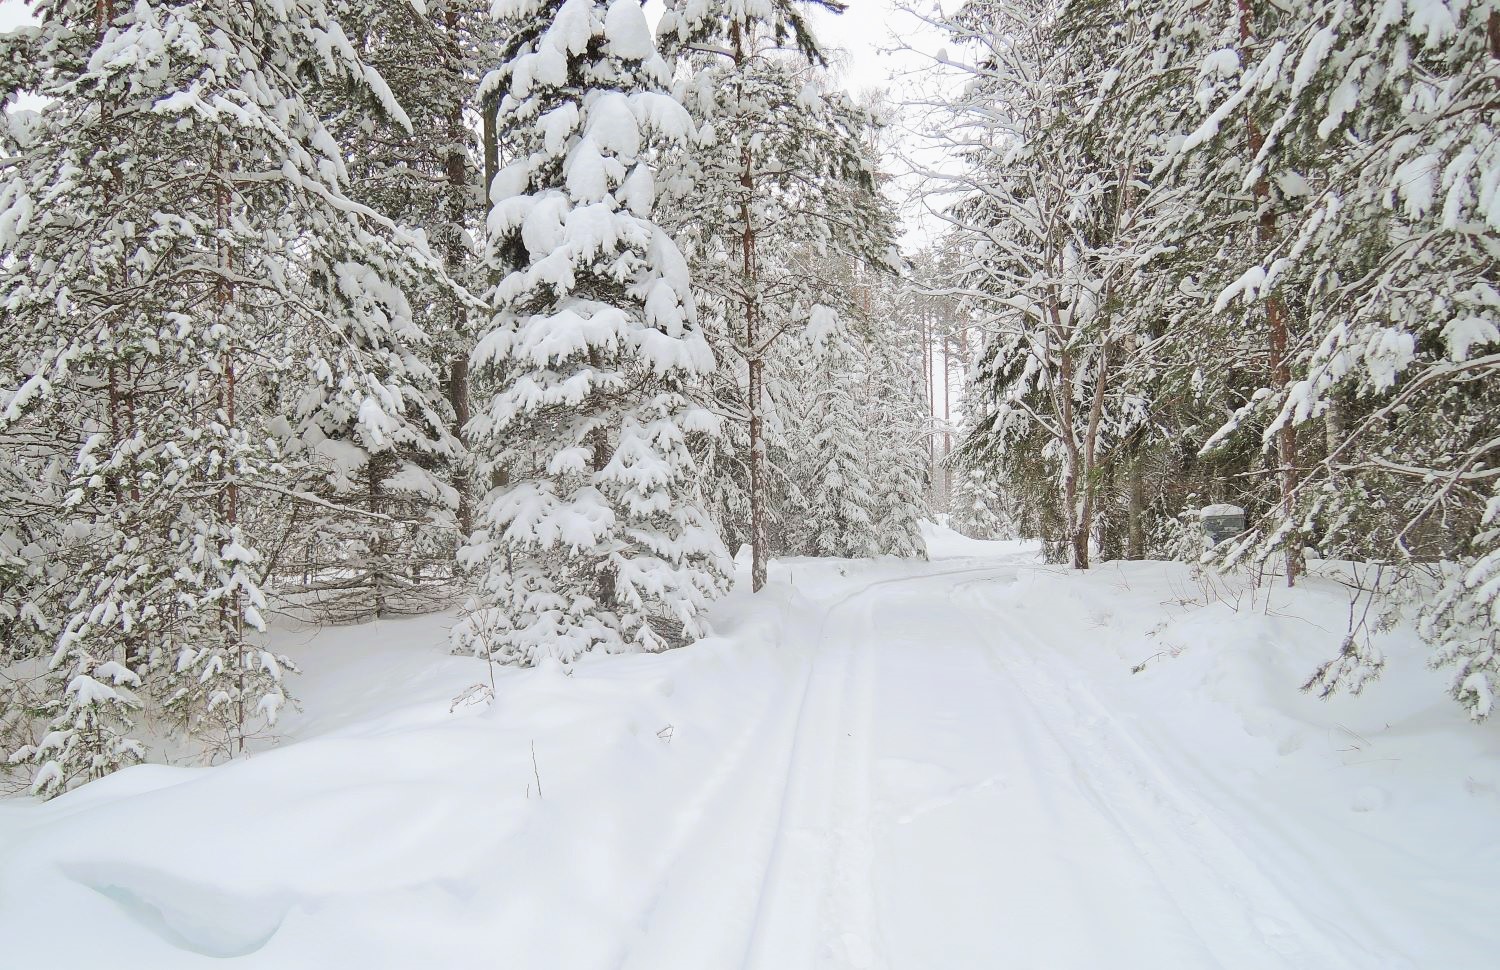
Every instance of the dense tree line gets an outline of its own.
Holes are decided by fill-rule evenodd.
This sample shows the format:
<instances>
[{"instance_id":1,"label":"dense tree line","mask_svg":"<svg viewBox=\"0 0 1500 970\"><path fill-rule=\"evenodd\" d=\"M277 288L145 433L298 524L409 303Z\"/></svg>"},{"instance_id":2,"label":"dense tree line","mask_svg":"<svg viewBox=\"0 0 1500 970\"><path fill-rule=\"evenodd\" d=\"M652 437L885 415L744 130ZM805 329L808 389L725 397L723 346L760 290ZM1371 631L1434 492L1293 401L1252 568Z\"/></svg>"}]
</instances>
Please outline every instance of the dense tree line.
<instances>
[{"instance_id":1,"label":"dense tree line","mask_svg":"<svg viewBox=\"0 0 1500 970\"><path fill-rule=\"evenodd\" d=\"M1273 569L1294 584L1311 556L1379 562L1388 605L1411 607L1439 662L1454 668L1453 695L1478 719L1491 713L1500 661L1500 289L1500 8L1489 2L1123 2L1096 0L973 0L951 16L926 15L948 38L929 136L963 164L924 173L954 269L929 280L932 291L960 300L969 322L985 333L961 462L979 490L991 479L1026 533L1044 538L1053 557L1086 568L1092 557L1199 557L1192 511L1214 502L1248 509L1246 533L1214 550L1219 562ZM1309 686L1357 688L1383 661L1364 639L1353 635Z\"/></svg>"},{"instance_id":2,"label":"dense tree line","mask_svg":"<svg viewBox=\"0 0 1500 970\"><path fill-rule=\"evenodd\" d=\"M729 586L731 545L750 544L757 589L772 553L917 553L923 423L910 333L884 309L898 287L893 221L878 192L874 118L831 84L805 14L792 2L673 4L654 33L635 0L354 0L246 4L220 0L38 0L35 24L0 38L0 80L6 100L0 199L0 627L0 738L11 767L45 795L147 758L146 742L174 730L229 756L274 725L294 662L265 646L274 612L335 621L463 606L454 646L522 664L597 650L657 650L701 635L705 607Z\"/></svg>"}]
</instances>

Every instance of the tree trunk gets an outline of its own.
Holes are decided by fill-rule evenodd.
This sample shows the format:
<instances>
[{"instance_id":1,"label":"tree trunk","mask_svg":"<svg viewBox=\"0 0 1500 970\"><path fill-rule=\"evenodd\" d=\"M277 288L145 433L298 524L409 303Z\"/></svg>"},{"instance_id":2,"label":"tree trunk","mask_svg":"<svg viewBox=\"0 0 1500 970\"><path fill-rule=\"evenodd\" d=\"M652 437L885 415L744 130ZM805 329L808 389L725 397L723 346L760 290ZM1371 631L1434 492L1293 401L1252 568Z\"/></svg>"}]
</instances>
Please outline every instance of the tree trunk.
<instances>
[{"instance_id":1,"label":"tree trunk","mask_svg":"<svg viewBox=\"0 0 1500 970\"><path fill-rule=\"evenodd\" d=\"M763 431L763 359L757 355L749 362L751 494L752 592L759 592L767 583L768 537L768 512L766 498L767 485L766 464L766 448ZM749 324L749 331L753 336L755 329L753 321Z\"/></svg>"},{"instance_id":2,"label":"tree trunk","mask_svg":"<svg viewBox=\"0 0 1500 970\"><path fill-rule=\"evenodd\" d=\"M1272 293L1265 297L1270 379L1274 389L1284 392L1291 382L1290 363L1288 356L1289 338L1286 307L1279 293ZM1291 523L1295 517L1294 494L1297 482L1296 469L1296 431L1292 421L1284 421L1278 431L1276 445L1281 512L1286 522ZM1258 209L1257 239L1263 254L1273 242L1276 235L1276 215L1271 201L1269 180L1264 175L1255 182L1252 192ZM1294 529L1289 535L1286 553L1287 586L1294 586L1302 568L1301 539ZM1254 36L1252 0L1237 0L1240 17L1239 30L1241 43L1247 46ZM1264 146L1264 134L1247 109L1246 122L1251 157L1258 156Z\"/></svg>"},{"instance_id":3,"label":"tree trunk","mask_svg":"<svg viewBox=\"0 0 1500 970\"><path fill-rule=\"evenodd\" d=\"M237 423L237 380L232 323L226 319L233 305L234 293L230 278L232 270L232 250L223 237L231 223L231 205L222 137L216 144L213 170L218 177L214 193L216 225L219 233L218 252L218 277L215 283L215 315L220 324L228 329L231 335L222 358L223 377L219 392L219 403L226 426L227 443L231 448ZM242 593L236 585L226 611L222 607L220 615L224 633L231 642L237 674L235 747L242 754L245 748L246 709L245 705L247 656L243 625ZM238 494L235 463L229 462L225 470L226 482L218 498L222 520L232 534L238 521Z\"/></svg>"},{"instance_id":4,"label":"tree trunk","mask_svg":"<svg viewBox=\"0 0 1500 970\"><path fill-rule=\"evenodd\" d=\"M1132 454L1129 462L1127 558L1133 560L1140 560L1144 558L1145 537L1144 532L1144 498L1142 458L1139 454Z\"/></svg>"},{"instance_id":5,"label":"tree trunk","mask_svg":"<svg viewBox=\"0 0 1500 970\"><path fill-rule=\"evenodd\" d=\"M1087 528L1082 521L1082 504L1079 499L1082 475L1082 458L1073 425L1072 391L1074 375L1074 363L1071 351L1064 349L1059 352L1059 379L1053 392L1057 397L1060 429L1064 438L1065 464L1062 494L1062 517L1065 539L1069 553L1069 565L1076 569L1087 569L1089 565L1089 548Z\"/></svg>"},{"instance_id":6,"label":"tree trunk","mask_svg":"<svg viewBox=\"0 0 1500 970\"><path fill-rule=\"evenodd\" d=\"M483 195L485 206L489 206L490 190L494 180L498 173L498 131L496 113L498 109L498 96L492 93L483 99L481 106L481 135L484 171L483 176ZM489 489L504 487L509 481L509 470L502 467L491 468L488 482L484 486ZM489 283L498 282L494 278Z\"/></svg>"},{"instance_id":7,"label":"tree trunk","mask_svg":"<svg viewBox=\"0 0 1500 970\"><path fill-rule=\"evenodd\" d=\"M766 444L764 438L764 356L758 318L758 267L756 257L756 231L753 221L751 202L755 188L752 152L747 142L741 149L741 219L742 273L748 376L749 445L752 567L752 592L759 592L766 585L769 545L767 489L768 485ZM737 71L743 68L746 58L745 26L738 19L732 26L733 60Z\"/></svg>"},{"instance_id":8,"label":"tree trunk","mask_svg":"<svg viewBox=\"0 0 1500 970\"><path fill-rule=\"evenodd\" d=\"M592 451L592 468L595 473L603 472L613 459L615 448L607 428L601 425L593 429L587 436L587 441ZM606 560L601 566L596 577L595 596L597 602L608 609L612 609L616 600L617 577L613 565ZM599 347L591 347L588 352L590 365L597 371L604 370L604 360ZM593 394L603 393L597 390Z\"/></svg>"},{"instance_id":9,"label":"tree trunk","mask_svg":"<svg viewBox=\"0 0 1500 970\"><path fill-rule=\"evenodd\" d=\"M935 502L937 482L935 439L931 432L936 413L935 371L931 343L932 334L931 303L930 299L922 299L922 311L919 315L923 356L923 371L928 410L924 423L924 434L928 459L928 487L931 497Z\"/></svg>"},{"instance_id":10,"label":"tree trunk","mask_svg":"<svg viewBox=\"0 0 1500 970\"><path fill-rule=\"evenodd\" d=\"M448 387L450 403L454 414L455 437L462 441L464 429L470 418L469 381L469 362L467 350L456 352L450 361ZM460 470L455 476L454 484L458 493L457 523L461 541L466 541L473 530L472 485L467 470Z\"/></svg>"},{"instance_id":11,"label":"tree trunk","mask_svg":"<svg viewBox=\"0 0 1500 970\"><path fill-rule=\"evenodd\" d=\"M596 579L597 602L607 609L613 609L616 602L617 581L613 565L606 560L602 566ZM593 466L596 472L602 471L613 458L613 449L606 430L601 427L592 434ZM591 350L591 354L596 354L597 350Z\"/></svg>"},{"instance_id":12,"label":"tree trunk","mask_svg":"<svg viewBox=\"0 0 1500 970\"><path fill-rule=\"evenodd\" d=\"M468 255L463 242L463 231L469 191L465 153L461 147L472 136L464 124L461 103L454 102L446 118L448 146L444 164L447 187L447 243L444 253L445 266L450 276L456 276ZM454 437L461 441L470 415L469 392L469 364L465 336L468 331L466 310L462 301L450 297L449 329L461 348L453 354L449 364L448 393L454 417ZM458 496L457 525L462 540L466 540L473 528L472 485L466 467L461 463L453 479ZM449 72L457 72L457 66L451 62L458 51L460 27L456 5L450 0L443 7L444 38L443 55Z\"/></svg>"},{"instance_id":13,"label":"tree trunk","mask_svg":"<svg viewBox=\"0 0 1500 970\"><path fill-rule=\"evenodd\" d=\"M951 333L945 329L942 339L943 393L943 415L944 419L942 477L943 490L940 508L944 512L951 512L951 469L948 464L952 449L951 430L951 409L949 344L952 337Z\"/></svg>"},{"instance_id":14,"label":"tree trunk","mask_svg":"<svg viewBox=\"0 0 1500 970\"><path fill-rule=\"evenodd\" d=\"M1290 523L1295 518L1294 495L1297 483L1296 462L1296 430L1292 421L1287 420L1282 423L1277 436L1280 493L1283 517ZM1280 297L1273 294L1267 301L1267 313L1270 330L1271 367L1273 384L1283 391L1290 385L1291 378L1289 361L1287 357L1288 335L1283 304ZM1303 570L1302 541L1298 530L1292 530L1286 552L1287 584L1292 587ZM1267 216L1268 220L1274 225L1274 216Z\"/></svg>"},{"instance_id":15,"label":"tree trunk","mask_svg":"<svg viewBox=\"0 0 1500 970\"><path fill-rule=\"evenodd\" d=\"M486 207L490 204L490 192L494 179L498 173L498 135L496 113L498 106L498 96L492 93L484 99L482 107L482 130L481 135L484 160L484 173L483 196Z\"/></svg>"},{"instance_id":16,"label":"tree trunk","mask_svg":"<svg viewBox=\"0 0 1500 970\"><path fill-rule=\"evenodd\" d=\"M388 613L387 585L387 545L384 527L379 524L369 527L371 537L369 553L370 563L368 573L372 591L372 607L374 616L379 619ZM382 484L386 462L384 455L372 454L367 464L367 507L369 512L378 515L384 513Z\"/></svg>"}]
</instances>

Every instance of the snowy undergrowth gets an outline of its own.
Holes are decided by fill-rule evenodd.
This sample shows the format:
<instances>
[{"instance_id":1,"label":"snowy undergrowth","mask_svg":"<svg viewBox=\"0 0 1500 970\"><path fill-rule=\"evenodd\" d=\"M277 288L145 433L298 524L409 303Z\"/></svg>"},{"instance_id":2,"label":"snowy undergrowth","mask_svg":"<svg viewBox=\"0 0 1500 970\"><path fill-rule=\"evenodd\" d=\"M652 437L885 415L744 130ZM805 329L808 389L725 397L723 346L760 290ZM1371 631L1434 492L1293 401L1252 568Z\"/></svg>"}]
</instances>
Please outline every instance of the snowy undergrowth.
<instances>
[{"instance_id":1,"label":"snowy undergrowth","mask_svg":"<svg viewBox=\"0 0 1500 970\"><path fill-rule=\"evenodd\" d=\"M1371 637L1386 659L1385 670L1355 698L1342 693L1323 699L1299 689L1317 667L1336 651L1348 628L1350 592L1331 563L1290 591L1279 585L1255 588L1246 577L1209 575L1177 562L1106 563L1083 575L1037 570L987 599L1009 628L1025 629L1038 651L1056 651L1088 676L1074 684L1082 719L1105 718L1127 746L1148 750L1157 768L1174 779L1189 779L1200 797L1233 823L1285 885L1324 880L1338 891L1325 897L1318 919L1346 927L1375 922L1420 966L1481 966L1500 936L1480 913L1500 905L1500 846L1492 822L1500 806L1500 736L1490 724L1474 726L1446 695L1449 676L1426 665L1433 652L1407 625ZM1387 966L1410 966L1391 952Z\"/></svg>"},{"instance_id":2,"label":"snowy undergrowth","mask_svg":"<svg viewBox=\"0 0 1500 970\"><path fill-rule=\"evenodd\" d=\"M490 677L484 663L446 653L448 616L292 633L305 666L280 744L218 768L135 766L46 803L23 799L0 803L0 966L197 967L224 958L259 967L714 967L714 954L759 952L766 966L900 966L900 933L803 954L771 953L757 913L803 852L816 857L820 835L800 827L785 837L789 776L817 786L821 769L796 753L834 727L806 714L819 653L843 625L854 631L843 652L876 645L844 606L916 596L913 629L956 630L954 614L983 618L974 642L1016 651L999 669L1048 718L1066 717L1079 764L1142 765L1140 785L1190 819L1181 837L1200 841L1209 818L1290 894L1313 892L1308 920L1354 933L1378 925L1393 966L1472 966L1494 947L1500 847L1491 822L1500 806L1500 742L1491 728L1466 724L1410 630L1383 635L1387 672L1358 699L1315 700L1297 688L1343 633L1348 594L1330 579L1236 599L1234 579L1200 585L1189 567L1159 563L1109 564L1083 576L1039 565L1016 544L978 544L930 530L932 562L793 560L778 563L766 594L735 593L715 608L716 636L684 650L497 671L494 704L454 705L454 698ZM954 805L989 797L1005 812L1003 777L964 787L955 772L968 756L956 750L870 758L871 773L831 803L864 806L853 820L831 807L830 858L865 860L877 897L900 871L881 868L890 846L910 845L923 816L980 852L986 834L955 832ZM996 746L977 726L966 730L961 689L951 705L897 681L864 696L878 725L945 723L974 758ZM1080 875L1105 897L1131 898L1108 867L1083 858ZM972 952L1002 952L997 928L981 920L961 929ZM948 856L926 859L932 905L942 904ZM856 822L870 843L860 852L833 851ZM1169 944L1141 929L1140 954ZM993 825L1018 826L975 802Z\"/></svg>"}]
</instances>

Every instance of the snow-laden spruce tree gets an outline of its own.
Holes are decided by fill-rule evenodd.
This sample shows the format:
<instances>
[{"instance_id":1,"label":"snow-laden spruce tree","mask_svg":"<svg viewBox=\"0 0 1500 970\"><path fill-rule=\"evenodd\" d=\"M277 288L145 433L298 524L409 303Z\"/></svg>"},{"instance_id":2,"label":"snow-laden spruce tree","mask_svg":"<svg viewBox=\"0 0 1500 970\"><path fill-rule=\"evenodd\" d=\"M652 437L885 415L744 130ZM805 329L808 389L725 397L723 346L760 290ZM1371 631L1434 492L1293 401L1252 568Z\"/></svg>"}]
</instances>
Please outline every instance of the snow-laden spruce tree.
<instances>
[{"instance_id":1,"label":"snow-laden spruce tree","mask_svg":"<svg viewBox=\"0 0 1500 970\"><path fill-rule=\"evenodd\" d=\"M850 269L857 264L888 271L896 265L890 214L877 190L874 152L867 137L874 119L831 84L820 69L825 60L797 3L756 4L670 3L658 28L663 43L677 57L679 95L699 124L699 138L675 156L674 177L664 185L669 218L690 259L705 331L724 364L708 390L714 409L738 424L709 457L711 466L744 476L718 481L720 516L748 515L748 522L726 525L726 531L746 537L752 546L752 587L764 586L774 524L783 512L773 505L790 468L772 468L772 456L787 451L773 436L788 423L775 415L781 401L804 393L779 356L798 353L819 330L850 329L861 316ZM838 4L811 4L839 11Z\"/></svg>"},{"instance_id":2,"label":"snow-laden spruce tree","mask_svg":"<svg viewBox=\"0 0 1500 970\"><path fill-rule=\"evenodd\" d=\"M926 456L924 445L929 419L920 383L919 363L891 317L884 317L865 341L864 383L859 399L863 401L864 425L868 430L865 440L865 462L870 471L874 493L873 524L874 543L879 553L907 558L926 558L927 550L919 525L927 510Z\"/></svg>"},{"instance_id":3,"label":"snow-laden spruce tree","mask_svg":"<svg viewBox=\"0 0 1500 970\"><path fill-rule=\"evenodd\" d=\"M325 502L302 510L285 526L287 543L294 531L301 544L289 552L308 556L300 565L315 575L294 589L299 603L341 620L436 608L456 548L455 513L459 503L451 472L465 460L463 450L453 431L434 349L402 288L387 281L384 266L365 259L334 266L334 283L349 313L328 319L326 333L303 349L307 370L289 403L293 432L285 443L286 471Z\"/></svg>"},{"instance_id":4,"label":"snow-laden spruce tree","mask_svg":"<svg viewBox=\"0 0 1500 970\"><path fill-rule=\"evenodd\" d=\"M778 469L788 495L784 499L798 514L787 516L787 550L801 554L843 557L896 556L921 559L926 555L919 524L925 510L926 400L920 384L919 361L892 306L897 282L891 274L865 272L851 280L869 304L854 328L832 327L815 339L787 343L789 351L775 359L776 387L784 392L776 402L787 452Z\"/></svg>"},{"instance_id":5,"label":"snow-laden spruce tree","mask_svg":"<svg viewBox=\"0 0 1500 970\"><path fill-rule=\"evenodd\" d=\"M176 3L46 0L34 6L41 23L3 37L5 98L29 91L48 99L40 110L6 115L7 172L0 193L0 247L7 255L0 281L8 338L0 352L0 425L10 470L46 485L23 528L0 522L3 535L25 534L51 565L26 569L26 609L0 622L50 668L41 711L50 724L12 758L37 764L36 789L49 794L140 757L127 720L142 704L232 751L283 705L282 660L252 643L251 631L264 627L266 581L290 489L309 431L376 442L398 439L411 415L421 416L433 382L406 349L419 339L399 285L421 247L393 241L387 224L347 198L344 156L310 101L329 89L356 92L365 109L405 117L321 0L248 5L221 0Z\"/></svg>"},{"instance_id":6,"label":"snow-laden spruce tree","mask_svg":"<svg viewBox=\"0 0 1500 970\"><path fill-rule=\"evenodd\" d=\"M990 540L1015 538L1015 530L1008 514L1004 494L988 469L983 467L966 468L958 464L954 470L954 497L951 515L954 529L973 538Z\"/></svg>"},{"instance_id":7,"label":"snow-laden spruce tree","mask_svg":"<svg viewBox=\"0 0 1500 970\"><path fill-rule=\"evenodd\" d=\"M466 430L481 480L494 484L478 506L475 531L463 557L478 568L481 587L469 620L456 630L457 642L525 664L551 656L568 661L589 650L659 649L701 634L703 608L728 585L728 555L702 504L692 443L717 431L717 418L688 400L688 385L714 369L714 358L698 326L687 265L673 240L652 221L656 195L651 139L681 140L692 134L692 119L668 91L668 72L636 0L504 0L494 8L509 36L501 63L483 82L496 104L495 128L510 160L491 184L487 258L499 278L488 297L494 313L470 356L482 393Z\"/></svg>"},{"instance_id":8,"label":"snow-laden spruce tree","mask_svg":"<svg viewBox=\"0 0 1500 970\"><path fill-rule=\"evenodd\" d=\"M784 422L789 455L786 478L795 491L784 499L797 514L786 516L790 551L806 555L848 558L875 556L880 552L874 529L876 493L868 462L872 432L865 422L863 363L849 334L834 332L818 342L798 341L779 369L782 384L789 392L779 411Z\"/></svg>"}]
</instances>

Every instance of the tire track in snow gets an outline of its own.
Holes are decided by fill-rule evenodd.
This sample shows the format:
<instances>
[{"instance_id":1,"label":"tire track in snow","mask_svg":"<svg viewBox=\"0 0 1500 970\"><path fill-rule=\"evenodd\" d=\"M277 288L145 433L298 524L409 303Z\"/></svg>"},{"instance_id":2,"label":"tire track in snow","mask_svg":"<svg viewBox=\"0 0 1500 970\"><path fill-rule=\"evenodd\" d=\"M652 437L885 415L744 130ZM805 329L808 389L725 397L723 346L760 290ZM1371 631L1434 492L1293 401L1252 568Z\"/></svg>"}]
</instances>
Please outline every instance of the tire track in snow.
<instances>
[{"instance_id":1,"label":"tire track in snow","mask_svg":"<svg viewBox=\"0 0 1500 970\"><path fill-rule=\"evenodd\" d=\"M1378 888L1362 883L1352 871L1332 869L1320 864L1323 846L1305 825L1287 824L1284 816L1243 811L1243 792L1224 778L1217 765L1201 757L1191 744L1179 744L1174 737L1121 731L1121 737L1143 756L1148 747L1156 757L1150 759L1154 765L1169 764L1178 775L1191 775L1195 792L1211 793L1215 804L1228 806L1219 812L1219 826L1235 836L1237 841L1275 844L1274 867L1257 860L1257 867L1285 895L1291 896L1298 888L1316 882L1325 885L1320 895L1321 923L1335 933L1347 933L1346 926L1358 926L1365 939L1379 942L1369 965L1415 970L1421 959L1386 930L1386 921L1402 922L1403 915ZM1081 603L1107 611L1110 601L1085 586L1073 591ZM1078 693L1113 724L1118 722L1105 704L1090 690L1084 688ZM959 587L973 587L976 583L960 583Z\"/></svg>"},{"instance_id":2,"label":"tire track in snow","mask_svg":"<svg viewBox=\"0 0 1500 970\"><path fill-rule=\"evenodd\" d=\"M1068 762L1038 730L1004 678L989 666L985 640L975 634L971 617L949 606L951 586L883 602L881 675L891 688L878 733L883 820L875 879L888 959L893 967L1091 967L1117 965L1122 944L1142 931L1134 919L1161 914L1160 891L1144 904L1131 896L1131 886L1112 883L1108 863L1121 861L1113 830L1099 825L1091 805L1079 803ZM1151 947L1162 966L1209 967L1214 961L1201 941L1165 938ZM1128 858L1113 871L1139 883L1142 868ZM1175 930L1186 924L1178 913L1168 924ZM1014 577L1019 568L992 569Z\"/></svg>"},{"instance_id":3,"label":"tire track in snow","mask_svg":"<svg viewBox=\"0 0 1500 970\"><path fill-rule=\"evenodd\" d=\"M874 715L873 674L869 669L868 647L858 650L851 635L830 646L830 620L864 598L887 587L1007 569L994 563L868 582L828 604L816 637L798 709L794 736L786 757L780 808L742 963L744 970L790 970L817 965L860 970L882 966L872 887L874 849L870 805L871 766L870 731ZM848 694L860 695L852 715L848 710ZM836 813L847 813L842 830L836 829ZM861 627L874 625L867 607Z\"/></svg>"},{"instance_id":4,"label":"tire track in snow","mask_svg":"<svg viewBox=\"0 0 1500 970\"><path fill-rule=\"evenodd\" d=\"M1273 958L1290 967L1363 967L1384 965L1379 954L1369 951L1357 938L1337 927L1316 926L1292 897L1251 858L1217 816L1167 777L1146 752L1077 677L1064 677L1046 669L1039 658L1052 652L1038 636L1012 624L1001 637L978 622L977 612L996 613L980 605L975 592L958 583L952 590L955 611L965 613L978 641L990 645L985 656L1030 714L1027 726L1045 730L1052 747L1068 759L1081 791L1088 795L1098 813L1119 831L1221 966L1265 966L1264 962L1244 962L1246 943L1262 947L1255 959ZM1075 724L1086 723L1078 704L1085 703L1095 724L1108 728L1065 737L1037 695ZM1238 946L1226 946L1223 937L1237 925L1241 936ZM1024 675L1017 675L1016 664L1025 667ZM1191 881L1182 878L1193 868Z\"/></svg>"},{"instance_id":5,"label":"tire track in snow","mask_svg":"<svg viewBox=\"0 0 1500 970\"><path fill-rule=\"evenodd\" d=\"M744 901L753 898L759 887L744 879L743 857L748 854L753 871L756 858L768 851L769 832L757 839L765 816L776 809L772 794L744 781L777 770L779 745L764 744L768 734L789 740L796 721L797 701L772 697L746 725L715 763L715 767L682 811L685 822L664 850L659 864L648 879L649 888L637 922L643 932L638 940L628 941L619 965L624 970L661 970L666 967L719 965L735 956L722 947L736 922L743 923Z\"/></svg>"},{"instance_id":6,"label":"tire track in snow","mask_svg":"<svg viewBox=\"0 0 1500 970\"><path fill-rule=\"evenodd\" d=\"M818 633L801 644L789 637L774 649L796 665L785 690L775 692L757 707L680 810L681 821L643 882L646 887L634 921L637 931L622 941L618 965L625 970L699 969L743 964L754 944L768 893L769 873L788 824L788 790L807 735L841 736L868 733L811 727L810 709L818 704L830 680L863 699L854 721L866 724L873 715L867 691L872 674L867 663L852 663L829 643L830 622L865 595L886 586L939 576L993 572L993 567L968 567L934 574L910 575L867 583L824 603L812 603ZM845 892L836 908L842 913L841 924L867 925L869 918L868 828L857 825L836 830L842 845L835 858L865 860L842 868L854 874L840 876L843 884L861 887L862 894ZM843 773L827 794L854 792L854 797L843 796L835 818L859 816L859 805L868 803L869 751L856 745L835 760ZM771 948L768 965L779 968L796 955L779 953ZM863 937L839 941L857 957ZM816 876L808 884L827 885L830 881ZM815 912L831 908L825 900Z\"/></svg>"},{"instance_id":7,"label":"tire track in snow","mask_svg":"<svg viewBox=\"0 0 1500 970\"><path fill-rule=\"evenodd\" d=\"M689 801L690 822L670 843L642 911L641 930L621 966L643 970L726 968L781 970L995 966L1098 966L1151 958L1161 965L1228 968L1388 966L1389 957L1300 911L1297 892L1266 871L1231 823L1170 775L1062 662L1043 663L1053 652L1042 637L1023 629L1000 629L976 577L1020 574L1037 566L991 559L962 567L877 580L817 604L817 633L803 640L791 626L781 647L796 664L780 697L758 710ZM897 779L916 784L907 811L876 810L880 784L893 741L904 736L945 764L946 777ZM910 957L948 928L987 950L966 962L914 962ZM995 916L989 928L959 923L949 911L964 890ZM908 698L917 671L931 698L952 701L937 715ZM936 883L907 880L898 863L913 863ZM1004 852L1020 852L1008 868ZM975 734L995 739L976 747Z\"/></svg>"}]
</instances>

